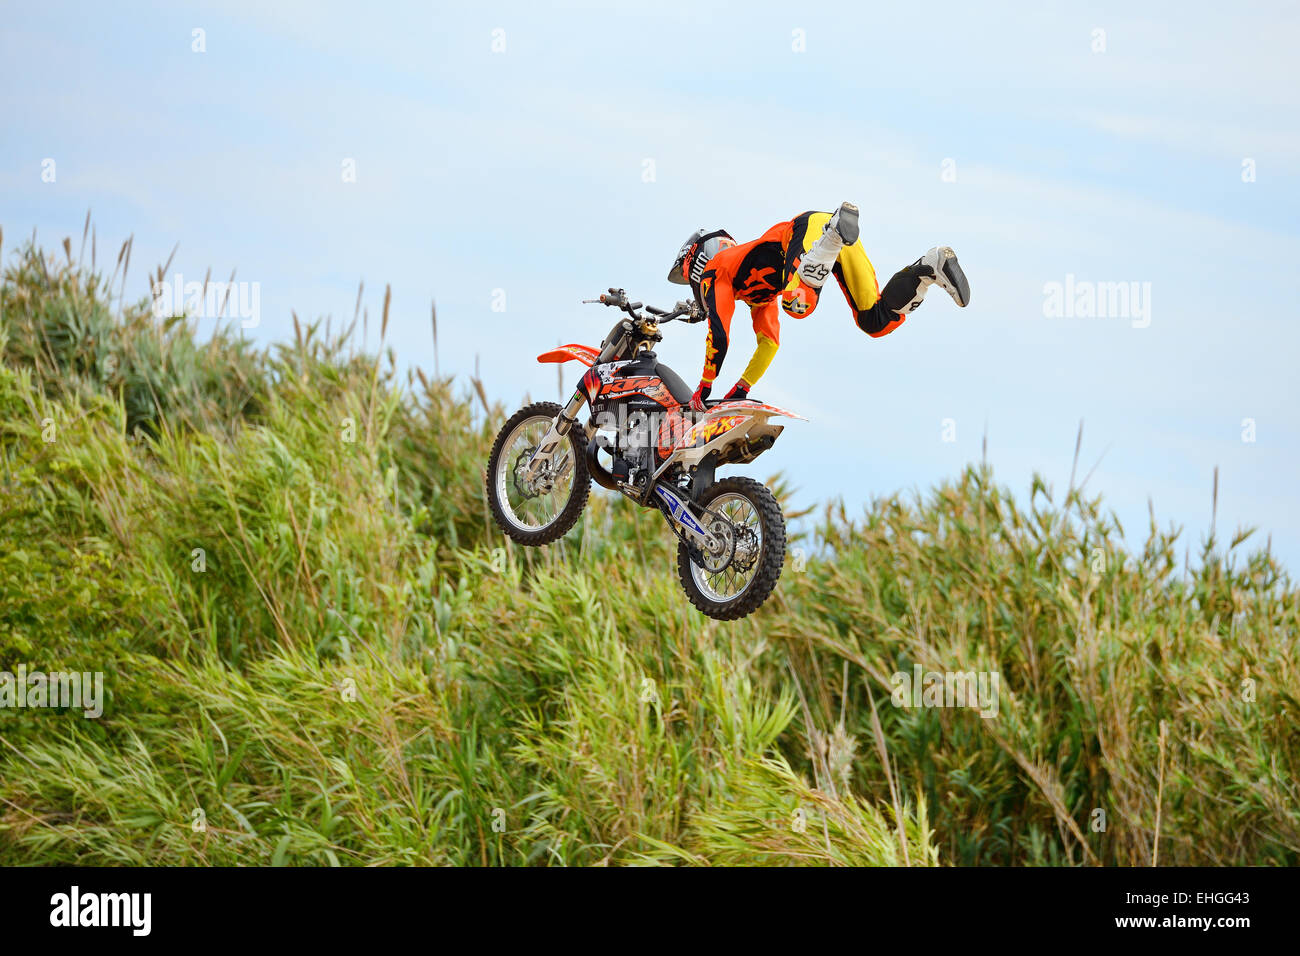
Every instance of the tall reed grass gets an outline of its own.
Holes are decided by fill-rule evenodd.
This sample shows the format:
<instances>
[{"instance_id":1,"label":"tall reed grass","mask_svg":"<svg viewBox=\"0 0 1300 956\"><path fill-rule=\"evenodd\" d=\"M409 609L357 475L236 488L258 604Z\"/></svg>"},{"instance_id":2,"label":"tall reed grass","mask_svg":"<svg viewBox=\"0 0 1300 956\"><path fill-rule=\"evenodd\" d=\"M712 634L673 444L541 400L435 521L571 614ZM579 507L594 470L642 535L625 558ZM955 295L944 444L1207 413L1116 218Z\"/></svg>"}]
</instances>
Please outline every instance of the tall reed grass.
<instances>
[{"instance_id":1,"label":"tall reed grass","mask_svg":"<svg viewBox=\"0 0 1300 956\"><path fill-rule=\"evenodd\" d=\"M354 331L295 321L295 339L264 351L178 316L156 321L145 303L123 303L93 265L26 244L10 257L0 294L0 669L104 671L109 698L98 721L70 711L0 708L0 863L345 864L1295 864L1300 857L1297 590L1266 548L1245 553L1246 536L1205 540L1194 565L1180 560L1181 535L1152 523L1143 549L1129 554L1102 502L1073 489L1058 501L1040 480L1020 505L979 465L919 498L882 497L857 518L833 502L815 523L807 566L788 566L774 599L749 620L723 624L697 616L676 586L669 538L655 517L600 495L568 538L535 552L516 549L491 527L482 496L482 466L504 411L455 378L398 373L393 353L358 353ZM986 720L968 708L900 708L891 703L892 675L919 663L929 670L998 672L1003 683L999 716Z\"/></svg>"}]
</instances>

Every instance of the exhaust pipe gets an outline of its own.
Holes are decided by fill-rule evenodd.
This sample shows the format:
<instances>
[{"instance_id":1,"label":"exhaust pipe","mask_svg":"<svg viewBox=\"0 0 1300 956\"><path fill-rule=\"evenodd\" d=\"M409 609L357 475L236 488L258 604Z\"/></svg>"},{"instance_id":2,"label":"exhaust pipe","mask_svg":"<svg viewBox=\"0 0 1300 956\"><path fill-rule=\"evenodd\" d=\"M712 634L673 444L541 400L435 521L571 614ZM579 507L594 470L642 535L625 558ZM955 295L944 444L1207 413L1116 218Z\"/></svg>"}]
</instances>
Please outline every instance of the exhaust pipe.
<instances>
[{"instance_id":1,"label":"exhaust pipe","mask_svg":"<svg viewBox=\"0 0 1300 956\"><path fill-rule=\"evenodd\" d=\"M608 490L619 491L621 486L614 475L603 467L598 461L597 454L600 449L609 450L604 443L606 439L598 433L591 438L586 450L586 461L589 474L600 485Z\"/></svg>"}]
</instances>

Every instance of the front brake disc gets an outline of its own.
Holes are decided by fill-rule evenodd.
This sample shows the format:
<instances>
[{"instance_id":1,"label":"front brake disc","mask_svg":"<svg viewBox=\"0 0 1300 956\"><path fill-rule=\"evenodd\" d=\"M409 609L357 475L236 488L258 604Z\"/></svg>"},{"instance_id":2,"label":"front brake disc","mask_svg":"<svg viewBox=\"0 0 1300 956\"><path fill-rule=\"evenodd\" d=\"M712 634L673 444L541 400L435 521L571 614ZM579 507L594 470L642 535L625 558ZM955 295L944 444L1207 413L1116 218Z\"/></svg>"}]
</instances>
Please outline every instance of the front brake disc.
<instances>
[{"instance_id":1,"label":"front brake disc","mask_svg":"<svg viewBox=\"0 0 1300 956\"><path fill-rule=\"evenodd\" d=\"M535 490L535 486L541 483L543 476L539 476L535 482L527 482L521 485L521 475L537 449L533 446L522 451L516 460L513 471L513 483L520 496L526 499L534 498L550 489Z\"/></svg>"}]
</instances>

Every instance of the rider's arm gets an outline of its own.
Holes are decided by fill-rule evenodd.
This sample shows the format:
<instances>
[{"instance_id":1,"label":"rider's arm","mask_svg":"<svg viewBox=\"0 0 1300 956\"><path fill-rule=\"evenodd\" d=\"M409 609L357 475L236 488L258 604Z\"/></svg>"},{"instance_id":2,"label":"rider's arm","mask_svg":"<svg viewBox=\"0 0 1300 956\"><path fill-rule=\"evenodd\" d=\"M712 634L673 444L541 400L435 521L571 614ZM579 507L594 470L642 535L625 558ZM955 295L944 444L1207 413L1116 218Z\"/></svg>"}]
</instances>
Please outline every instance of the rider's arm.
<instances>
[{"instance_id":1,"label":"rider's arm","mask_svg":"<svg viewBox=\"0 0 1300 956\"><path fill-rule=\"evenodd\" d=\"M733 287L729 278L719 276L710 268L702 276L700 289L708 324L708 332L705 348L705 361L699 389L696 394L701 400L708 395L718 371L725 358L729 341L729 330L735 306Z\"/></svg>"},{"instance_id":2,"label":"rider's arm","mask_svg":"<svg viewBox=\"0 0 1300 956\"><path fill-rule=\"evenodd\" d=\"M778 300L774 299L765 303L750 306L756 341L756 347L752 357L737 383L737 388L732 391L739 397L743 397L767 370L776 354L779 346L779 311Z\"/></svg>"}]
</instances>

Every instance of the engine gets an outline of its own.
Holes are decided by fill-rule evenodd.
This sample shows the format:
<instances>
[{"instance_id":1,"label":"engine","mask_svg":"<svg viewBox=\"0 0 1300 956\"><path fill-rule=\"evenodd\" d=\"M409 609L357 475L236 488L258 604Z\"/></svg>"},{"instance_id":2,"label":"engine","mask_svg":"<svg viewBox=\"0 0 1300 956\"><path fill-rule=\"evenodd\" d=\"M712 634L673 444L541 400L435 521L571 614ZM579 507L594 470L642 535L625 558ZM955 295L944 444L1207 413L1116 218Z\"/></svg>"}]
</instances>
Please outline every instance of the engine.
<instances>
[{"instance_id":1,"label":"engine","mask_svg":"<svg viewBox=\"0 0 1300 956\"><path fill-rule=\"evenodd\" d=\"M629 474L627 479L640 486L655 470L654 452L655 436L651 416L646 412L635 410L629 413L623 427L620 431L618 443L618 455L626 464Z\"/></svg>"}]
</instances>

